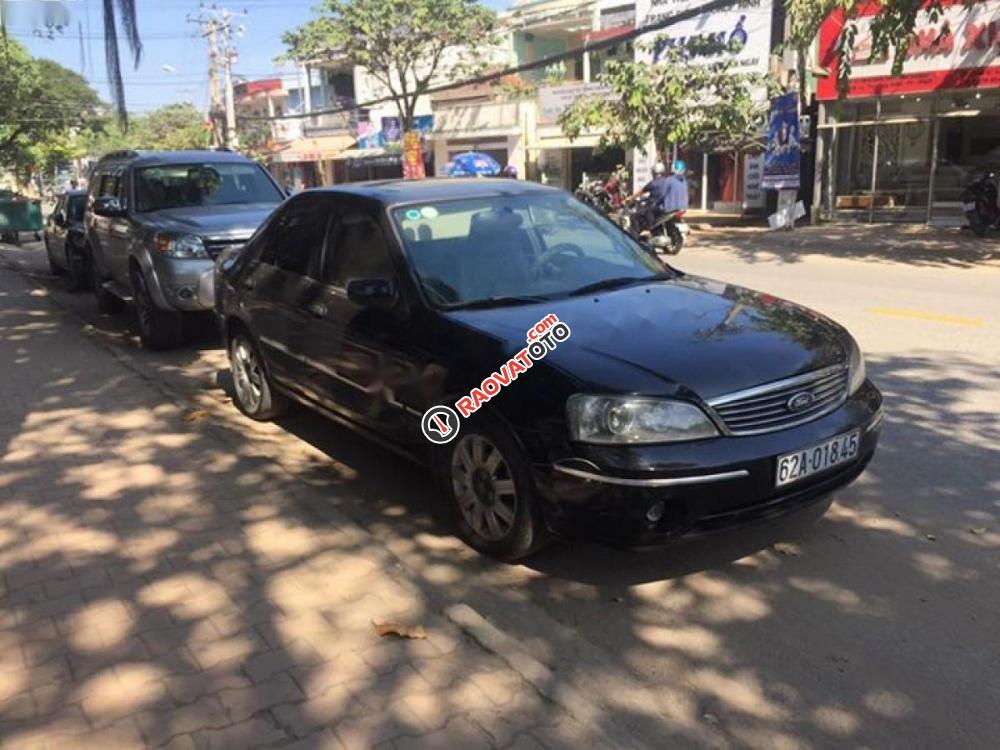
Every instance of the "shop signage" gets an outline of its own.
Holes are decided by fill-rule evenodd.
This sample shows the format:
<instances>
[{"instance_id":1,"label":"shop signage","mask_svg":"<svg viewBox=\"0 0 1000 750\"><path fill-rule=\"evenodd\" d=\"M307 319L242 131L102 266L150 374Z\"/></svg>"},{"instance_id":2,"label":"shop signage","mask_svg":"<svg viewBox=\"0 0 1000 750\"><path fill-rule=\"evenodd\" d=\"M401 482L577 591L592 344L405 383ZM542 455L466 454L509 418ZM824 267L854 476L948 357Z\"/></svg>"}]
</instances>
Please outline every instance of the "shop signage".
<instances>
[{"instance_id":1,"label":"shop signage","mask_svg":"<svg viewBox=\"0 0 1000 750\"><path fill-rule=\"evenodd\" d=\"M690 65L709 65L731 60L735 72L766 74L769 69L772 17L772 0L741 0L730 8L705 14L680 22L661 31L643 35L636 46L636 61L655 62L670 49L681 49ZM668 16L693 8L700 4L700 0L636 0L636 19L637 27L657 22ZM647 45L654 45L652 50L646 49Z\"/></svg>"},{"instance_id":2,"label":"shop signage","mask_svg":"<svg viewBox=\"0 0 1000 750\"><path fill-rule=\"evenodd\" d=\"M762 188L763 154L749 154L744 157L744 176L743 205L744 209L761 208L765 206L765 196Z\"/></svg>"},{"instance_id":3,"label":"shop signage","mask_svg":"<svg viewBox=\"0 0 1000 750\"><path fill-rule=\"evenodd\" d=\"M855 98L897 94L930 92L935 90L1000 87L1000 0L985 0L969 5L946 2L934 21L928 10L919 12L901 75L891 76L893 53L875 59L871 58L871 22L877 6L868 6L860 10L861 17L852 22L856 31L849 86L847 96ZM844 15L838 11L825 20L820 31L819 46L820 64L830 72L829 76L819 79L817 93L818 99L831 100L838 97L838 64L836 48L845 25Z\"/></svg>"},{"instance_id":4,"label":"shop signage","mask_svg":"<svg viewBox=\"0 0 1000 750\"><path fill-rule=\"evenodd\" d=\"M765 151L761 184L764 189L798 189L800 179L800 153L798 95L794 92L774 98L771 103L767 142Z\"/></svg>"},{"instance_id":5,"label":"shop signage","mask_svg":"<svg viewBox=\"0 0 1000 750\"><path fill-rule=\"evenodd\" d=\"M538 93L539 113L538 125L555 125L560 115L578 98L582 96L604 96L608 98L614 98L610 88L597 83L576 83L564 85L540 88Z\"/></svg>"}]
</instances>

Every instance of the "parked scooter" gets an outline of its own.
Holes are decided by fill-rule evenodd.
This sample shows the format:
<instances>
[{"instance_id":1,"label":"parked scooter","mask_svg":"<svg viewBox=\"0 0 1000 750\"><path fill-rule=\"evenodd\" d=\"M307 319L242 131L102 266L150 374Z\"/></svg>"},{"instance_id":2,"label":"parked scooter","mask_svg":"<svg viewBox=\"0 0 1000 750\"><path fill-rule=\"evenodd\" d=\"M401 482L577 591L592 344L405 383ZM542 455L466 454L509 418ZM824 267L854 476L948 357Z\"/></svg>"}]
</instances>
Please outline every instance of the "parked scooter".
<instances>
[{"instance_id":1,"label":"parked scooter","mask_svg":"<svg viewBox=\"0 0 1000 750\"><path fill-rule=\"evenodd\" d=\"M963 209L971 229L977 236L984 237L988 229L1000 229L1000 203L998 203L998 189L997 178L994 173L988 173L978 180L966 187L961 196Z\"/></svg>"}]
</instances>

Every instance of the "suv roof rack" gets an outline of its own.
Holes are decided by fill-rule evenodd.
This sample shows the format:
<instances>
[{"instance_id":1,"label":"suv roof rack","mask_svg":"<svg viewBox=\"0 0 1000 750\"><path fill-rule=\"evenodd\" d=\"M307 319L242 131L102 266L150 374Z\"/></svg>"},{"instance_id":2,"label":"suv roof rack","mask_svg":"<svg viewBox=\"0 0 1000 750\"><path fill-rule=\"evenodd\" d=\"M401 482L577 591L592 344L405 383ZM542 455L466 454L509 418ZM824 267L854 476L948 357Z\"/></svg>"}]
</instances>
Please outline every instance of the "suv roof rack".
<instances>
[{"instance_id":1,"label":"suv roof rack","mask_svg":"<svg viewBox=\"0 0 1000 750\"><path fill-rule=\"evenodd\" d=\"M99 160L102 162L108 160L122 159L135 158L141 155L141 153L134 149L123 149L125 150L112 151L102 156Z\"/></svg>"}]
</instances>

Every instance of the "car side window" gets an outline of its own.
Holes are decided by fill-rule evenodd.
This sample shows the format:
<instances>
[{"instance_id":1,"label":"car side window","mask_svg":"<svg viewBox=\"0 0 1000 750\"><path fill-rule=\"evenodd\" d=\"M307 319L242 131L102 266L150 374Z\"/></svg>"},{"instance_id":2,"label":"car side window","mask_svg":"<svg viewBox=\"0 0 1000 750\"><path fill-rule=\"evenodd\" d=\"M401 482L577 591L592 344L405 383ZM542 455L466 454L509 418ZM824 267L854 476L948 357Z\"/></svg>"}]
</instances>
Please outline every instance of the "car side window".
<instances>
[{"instance_id":1,"label":"car side window","mask_svg":"<svg viewBox=\"0 0 1000 750\"><path fill-rule=\"evenodd\" d=\"M388 246L381 230L372 217L360 212L350 212L331 226L331 236L328 242L323 279L324 283L337 288L345 288L348 280L358 278L393 278L394 273Z\"/></svg>"},{"instance_id":2,"label":"car side window","mask_svg":"<svg viewBox=\"0 0 1000 750\"><path fill-rule=\"evenodd\" d=\"M264 244L260 257L260 263L269 264L288 272L300 275L309 275L312 258L318 258L322 250L327 221L329 215L323 203L308 197L288 202L269 224L266 236L262 238Z\"/></svg>"},{"instance_id":3,"label":"car side window","mask_svg":"<svg viewBox=\"0 0 1000 750\"><path fill-rule=\"evenodd\" d=\"M105 173L102 178L98 191L98 197L117 197L119 188L119 176Z\"/></svg>"}]
</instances>

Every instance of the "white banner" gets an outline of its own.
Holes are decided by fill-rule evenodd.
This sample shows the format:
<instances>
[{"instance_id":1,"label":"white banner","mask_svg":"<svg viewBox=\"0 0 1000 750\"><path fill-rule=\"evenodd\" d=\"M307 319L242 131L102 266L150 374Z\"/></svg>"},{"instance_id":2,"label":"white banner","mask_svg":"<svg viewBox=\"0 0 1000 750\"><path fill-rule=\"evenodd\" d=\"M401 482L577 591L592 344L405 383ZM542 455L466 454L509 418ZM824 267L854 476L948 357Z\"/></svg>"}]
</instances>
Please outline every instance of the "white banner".
<instances>
[{"instance_id":1,"label":"white banner","mask_svg":"<svg viewBox=\"0 0 1000 750\"><path fill-rule=\"evenodd\" d=\"M557 86L543 87L538 90L538 124L543 125L554 125L562 113L579 97L603 95L611 98L612 94L609 88L597 83L587 83L581 82Z\"/></svg>"},{"instance_id":2,"label":"white banner","mask_svg":"<svg viewBox=\"0 0 1000 750\"><path fill-rule=\"evenodd\" d=\"M736 72L766 74L769 68L772 16L772 0L742 0L735 7L698 16L640 37L636 46L636 61L654 61L668 49L674 48L685 50L689 64L706 65L732 60ZM697 6L701 0L636 0L636 22L638 27L657 22L665 17ZM652 52L642 49L643 44L656 43L657 47Z\"/></svg>"}]
</instances>

